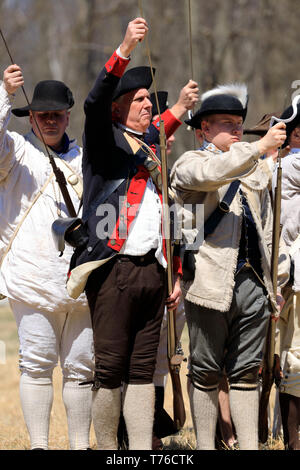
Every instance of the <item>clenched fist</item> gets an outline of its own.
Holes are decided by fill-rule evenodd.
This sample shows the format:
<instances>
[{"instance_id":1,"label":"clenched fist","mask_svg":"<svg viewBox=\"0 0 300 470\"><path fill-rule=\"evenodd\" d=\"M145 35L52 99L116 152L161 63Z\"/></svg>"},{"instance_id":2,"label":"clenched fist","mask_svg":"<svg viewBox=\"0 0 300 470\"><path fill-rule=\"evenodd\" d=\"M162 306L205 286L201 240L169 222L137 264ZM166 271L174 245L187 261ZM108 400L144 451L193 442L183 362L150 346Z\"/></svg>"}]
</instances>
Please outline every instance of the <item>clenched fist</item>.
<instances>
[{"instance_id":1,"label":"clenched fist","mask_svg":"<svg viewBox=\"0 0 300 470\"><path fill-rule=\"evenodd\" d=\"M189 110L193 109L195 105L199 99L199 90L197 82L193 81L194 80L190 80L180 91L177 103L170 109L172 113L177 119L181 119L182 116Z\"/></svg>"},{"instance_id":2,"label":"clenched fist","mask_svg":"<svg viewBox=\"0 0 300 470\"><path fill-rule=\"evenodd\" d=\"M21 68L18 65L14 64L6 68L3 75L3 80L7 93L12 94L14 94L19 87L23 86L24 82L24 78L23 77Z\"/></svg>"},{"instance_id":3,"label":"clenched fist","mask_svg":"<svg viewBox=\"0 0 300 470\"><path fill-rule=\"evenodd\" d=\"M126 57L128 57L133 49L135 48L138 43L144 39L146 34L148 31L148 26L146 20L142 18L136 18L128 24L125 36L122 43L120 47L121 54Z\"/></svg>"},{"instance_id":4,"label":"clenched fist","mask_svg":"<svg viewBox=\"0 0 300 470\"><path fill-rule=\"evenodd\" d=\"M258 147L261 154L262 155L271 150L275 150L282 146L286 139L286 124L283 122L279 122L272 127L268 130L267 134L257 142Z\"/></svg>"}]
</instances>

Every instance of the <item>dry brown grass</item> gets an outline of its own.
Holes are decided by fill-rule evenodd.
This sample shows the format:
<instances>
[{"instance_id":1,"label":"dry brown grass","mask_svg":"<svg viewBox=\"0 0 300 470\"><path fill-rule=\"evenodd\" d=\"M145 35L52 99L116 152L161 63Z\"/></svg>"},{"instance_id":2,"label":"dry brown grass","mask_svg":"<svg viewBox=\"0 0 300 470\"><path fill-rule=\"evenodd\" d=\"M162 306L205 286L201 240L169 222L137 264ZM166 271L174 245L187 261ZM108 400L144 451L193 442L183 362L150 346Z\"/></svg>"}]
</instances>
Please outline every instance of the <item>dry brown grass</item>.
<instances>
[{"instance_id":1,"label":"dry brown grass","mask_svg":"<svg viewBox=\"0 0 300 470\"><path fill-rule=\"evenodd\" d=\"M30 443L20 404L19 393L19 378L20 376L18 366L18 340L15 322L12 313L5 303L0 302L0 341L4 341L6 345L6 364L0 364L0 450L21 450L30 448ZM61 396L62 384L62 379L59 367L54 370L54 401L51 416L49 443L49 448L59 450L68 449L68 439L66 417L65 411ZM94 433L92 428L91 435L91 441L92 447L96 448L96 441Z\"/></svg>"},{"instance_id":2,"label":"dry brown grass","mask_svg":"<svg viewBox=\"0 0 300 470\"><path fill-rule=\"evenodd\" d=\"M16 450L29 449L30 445L28 435L21 408L19 396L18 344L16 326L11 311L5 303L0 302L0 340L6 343L6 359L5 364L0 363L0 450ZM49 448L61 450L68 449L68 437L65 411L61 396L62 380L59 367L55 367L54 376L54 402L51 415ZM181 373L182 387L186 408L186 422L182 431L174 436L163 439L165 449L194 450L196 441L193 429L186 384L187 364L183 361ZM168 381L166 389L165 408L172 416L172 395L170 381ZM283 450L282 440L269 440L268 445L263 447L269 450ZM183 347L186 357L188 354L188 336L185 328L182 340ZM96 449L95 435L92 428L91 433L91 448Z\"/></svg>"},{"instance_id":3,"label":"dry brown grass","mask_svg":"<svg viewBox=\"0 0 300 470\"><path fill-rule=\"evenodd\" d=\"M163 439L163 442L166 449L181 449L192 450L196 448L196 440L192 422L187 389L187 380L186 376L187 372L187 363L183 361L181 369L181 380L186 412L186 420L184 428L176 435ZM260 448L264 450L284 450L284 445L282 439L274 439L270 437L268 441L265 445L260 445ZM167 381L165 405L166 410L172 417L172 398L171 381ZM182 344L186 358L188 355L188 334L186 326L182 336ZM224 450L226 450L226 446L224 443Z\"/></svg>"},{"instance_id":4,"label":"dry brown grass","mask_svg":"<svg viewBox=\"0 0 300 470\"><path fill-rule=\"evenodd\" d=\"M185 404L186 416L186 421L184 427L177 435L169 437L163 439L164 446L169 449L186 449L188 450L195 449L196 443L195 434L193 428L192 419L190 410L189 401L187 390L187 362L182 362L181 371L181 382L183 395ZM165 401L164 405L167 412L172 416L172 393L171 380L167 381L165 396ZM186 357L188 357L188 334L186 326L183 331L181 340L183 349Z\"/></svg>"}]
</instances>

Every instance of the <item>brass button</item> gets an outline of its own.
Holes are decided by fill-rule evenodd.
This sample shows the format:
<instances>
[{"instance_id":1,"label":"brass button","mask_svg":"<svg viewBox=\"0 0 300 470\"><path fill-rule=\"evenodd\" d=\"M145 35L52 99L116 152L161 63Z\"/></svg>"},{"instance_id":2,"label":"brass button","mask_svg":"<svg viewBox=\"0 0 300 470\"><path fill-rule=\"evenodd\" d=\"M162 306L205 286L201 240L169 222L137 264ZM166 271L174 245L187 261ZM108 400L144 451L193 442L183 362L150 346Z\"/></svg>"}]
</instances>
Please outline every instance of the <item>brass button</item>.
<instances>
[{"instance_id":1,"label":"brass button","mask_svg":"<svg viewBox=\"0 0 300 470\"><path fill-rule=\"evenodd\" d=\"M68 181L71 185L75 185L77 184L79 180L77 175L73 174L68 177Z\"/></svg>"}]
</instances>

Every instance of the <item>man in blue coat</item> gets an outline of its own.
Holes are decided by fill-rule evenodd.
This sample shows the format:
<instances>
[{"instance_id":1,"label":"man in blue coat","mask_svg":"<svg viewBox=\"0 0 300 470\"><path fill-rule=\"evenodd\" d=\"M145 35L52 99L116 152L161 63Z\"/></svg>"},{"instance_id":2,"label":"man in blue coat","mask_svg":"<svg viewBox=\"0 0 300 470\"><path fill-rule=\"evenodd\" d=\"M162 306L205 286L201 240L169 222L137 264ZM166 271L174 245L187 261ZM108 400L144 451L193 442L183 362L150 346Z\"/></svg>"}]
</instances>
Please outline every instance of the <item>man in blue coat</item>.
<instances>
[{"instance_id":1,"label":"man in blue coat","mask_svg":"<svg viewBox=\"0 0 300 470\"><path fill-rule=\"evenodd\" d=\"M151 449L154 406L154 387L152 382L165 302L169 308L177 307L181 292L180 287L181 265L179 256L174 256L174 290L167 299L165 243L162 232L162 202L160 170L160 162L156 156L158 132L154 125L146 135L151 119L151 104L148 91L152 82L152 75L149 67L136 67L124 73L130 59L130 54L147 33L148 27L144 19L138 18L129 23L123 42L108 61L98 77L85 102L86 123L85 121L83 166L84 184L83 217L87 215L88 244L76 251L71 264L70 279L71 284L78 270L85 269L88 274L85 288L91 312L95 350L95 374L93 390L93 420L99 449L117 449L117 431L121 407L121 391L123 402L123 411L129 438L129 449ZM172 120L166 124L166 131L175 132L170 128L177 123ZM96 200L97 210L91 210Z\"/></svg>"}]
</instances>

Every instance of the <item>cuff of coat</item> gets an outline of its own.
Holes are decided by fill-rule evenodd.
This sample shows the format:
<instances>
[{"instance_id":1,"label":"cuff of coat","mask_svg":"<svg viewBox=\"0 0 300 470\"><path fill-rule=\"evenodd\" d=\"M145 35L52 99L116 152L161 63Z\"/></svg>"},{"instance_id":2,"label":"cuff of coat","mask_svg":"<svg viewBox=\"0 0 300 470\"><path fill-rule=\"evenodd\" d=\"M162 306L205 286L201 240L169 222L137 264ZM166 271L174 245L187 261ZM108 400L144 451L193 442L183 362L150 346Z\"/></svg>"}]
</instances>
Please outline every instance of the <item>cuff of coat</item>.
<instances>
[{"instance_id":1,"label":"cuff of coat","mask_svg":"<svg viewBox=\"0 0 300 470\"><path fill-rule=\"evenodd\" d=\"M182 265L182 264L180 256L175 256L177 255L173 256L173 274L181 277L183 276Z\"/></svg>"},{"instance_id":2,"label":"cuff of coat","mask_svg":"<svg viewBox=\"0 0 300 470\"><path fill-rule=\"evenodd\" d=\"M119 78L121 78L130 60L130 58L125 59L121 57L117 54L117 51L115 51L109 60L106 62L105 67L107 71L108 72L118 77Z\"/></svg>"},{"instance_id":3,"label":"cuff of coat","mask_svg":"<svg viewBox=\"0 0 300 470\"><path fill-rule=\"evenodd\" d=\"M168 109L161 114L161 118L164 122L165 132L167 138L174 134L175 132L182 123L182 122L175 117L169 109ZM159 132L160 124L159 117L157 117L152 123L156 128Z\"/></svg>"},{"instance_id":4,"label":"cuff of coat","mask_svg":"<svg viewBox=\"0 0 300 470\"><path fill-rule=\"evenodd\" d=\"M4 83L1 79L0 81L0 95L1 103L8 106L11 105L14 100L15 96L15 94L9 94L6 90Z\"/></svg>"}]
</instances>

